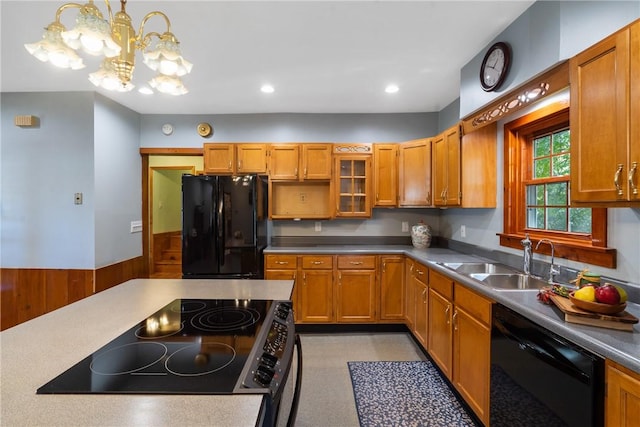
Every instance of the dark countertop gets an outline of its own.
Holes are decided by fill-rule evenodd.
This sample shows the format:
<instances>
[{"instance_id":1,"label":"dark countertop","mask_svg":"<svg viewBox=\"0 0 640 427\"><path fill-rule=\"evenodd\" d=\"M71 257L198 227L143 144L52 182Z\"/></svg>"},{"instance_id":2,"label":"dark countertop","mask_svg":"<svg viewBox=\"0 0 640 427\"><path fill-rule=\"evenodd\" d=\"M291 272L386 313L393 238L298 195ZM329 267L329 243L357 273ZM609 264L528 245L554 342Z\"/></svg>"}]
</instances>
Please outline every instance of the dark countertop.
<instances>
[{"instance_id":1,"label":"dark countertop","mask_svg":"<svg viewBox=\"0 0 640 427\"><path fill-rule=\"evenodd\" d=\"M542 304L537 299L538 290L517 290L513 291L495 290L465 275L460 274L436 263L443 262L496 261L471 255L463 254L450 249L436 248L416 249L411 246L393 245L320 245L299 247L295 246L279 247L267 247L265 254L377 254L403 254L427 265L432 269L443 273L483 295L519 313L529 319L564 338L592 352L616 362L640 374L640 324L634 324L633 332L569 323L565 322L563 313L553 306ZM636 301L627 303L627 312L640 318L640 304Z\"/></svg>"}]
</instances>

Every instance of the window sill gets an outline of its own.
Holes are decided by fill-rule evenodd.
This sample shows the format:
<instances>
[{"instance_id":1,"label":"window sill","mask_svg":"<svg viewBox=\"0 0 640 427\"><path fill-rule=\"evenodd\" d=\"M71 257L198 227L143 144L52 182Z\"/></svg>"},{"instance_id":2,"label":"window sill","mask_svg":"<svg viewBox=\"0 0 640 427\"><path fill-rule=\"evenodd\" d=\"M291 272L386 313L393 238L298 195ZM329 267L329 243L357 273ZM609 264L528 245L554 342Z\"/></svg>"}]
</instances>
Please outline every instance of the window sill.
<instances>
[{"instance_id":1,"label":"window sill","mask_svg":"<svg viewBox=\"0 0 640 427\"><path fill-rule=\"evenodd\" d=\"M560 240L554 240L554 254L556 258L561 258L609 268L616 268L617 260L617 253L616 249L603 247L596 247L589 244L581 244L573 242ZM525 238L523 234L510 234L498 233L500 240L500 245L516 249L522 249L521 240ZM535 252L547 255L552 254L549 245L543 245ZM534 236L530 236L534 249L539 239Z\"/></svg>"}]
</instances>

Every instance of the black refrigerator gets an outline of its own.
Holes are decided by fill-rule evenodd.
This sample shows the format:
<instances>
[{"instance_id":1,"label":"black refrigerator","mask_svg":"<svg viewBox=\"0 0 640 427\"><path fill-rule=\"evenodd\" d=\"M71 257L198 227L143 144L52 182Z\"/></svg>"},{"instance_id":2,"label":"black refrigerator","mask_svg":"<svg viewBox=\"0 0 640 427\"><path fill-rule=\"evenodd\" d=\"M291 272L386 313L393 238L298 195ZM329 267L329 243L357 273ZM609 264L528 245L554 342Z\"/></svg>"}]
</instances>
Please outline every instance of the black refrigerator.
<instances>
[{"instance_id":1,"label":"black refrigerator","mask_svg":"<svg viewBox=\"0 0 640 427\"><path fill-rule=\"evenodd\" d=\"M254 175L235 176L187 175L182 176L182 278L229 278L260 279L264 277L263 251L268 242L267 227L268 217L267 184L266 177Z\"/></svg>"}]
</instances>

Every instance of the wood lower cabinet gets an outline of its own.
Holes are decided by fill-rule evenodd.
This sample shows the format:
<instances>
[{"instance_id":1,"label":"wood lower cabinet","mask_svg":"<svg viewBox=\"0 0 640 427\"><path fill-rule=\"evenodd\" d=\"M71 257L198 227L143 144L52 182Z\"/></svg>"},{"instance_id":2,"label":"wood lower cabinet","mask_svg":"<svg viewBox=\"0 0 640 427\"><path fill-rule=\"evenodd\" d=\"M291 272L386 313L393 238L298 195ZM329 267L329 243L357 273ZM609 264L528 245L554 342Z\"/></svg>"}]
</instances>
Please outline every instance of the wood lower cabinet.
<instances>
[{"instance_id":1,"label":"wood lower cabinet","mask_svg":"<svg viewBox=\"0 0 640 427\"><path fill-rule=\"evenodd\" d=\"M452 319L453 315L453 281L437 272L430 270L429 277L428 344L428 351L432 358L438 365L447 378L451 379L452 373L453 345L452 347L453 333Z\"/></svg>"},{"instance_id":2,"label":"wood lower cabinet","mask_svg":"<svg viewBox=\"0 0 640 427\"><path fill-rule=\"evenodd\" d=\"M607 359L605 370L606 393L605 404L605 427L636 427L640 426L640 375Z\"/></svg>"},{"instance_id":3,"label":"wood lower cabinet","mask_svg":"<svg viewBox=\"0 0 640 427\"><path fill-rule=\"evenodd\" d=\"M415 317L415 301L414 278L415 261L410 258L405 258L405 294L404 299L405 321L407 326L410 331L414 331Z\"/></svg>"},{"instance_id":4,"label":"wood lower cabinet","mask_svg":"<svg viewBox=\"0 0 640 427\"><path fill-rule=\"evenodd\" d=\"M340 323L369 323L376 321L376 286L375 255L355 256L346 256L338 255L337 260L337 273L335 287L336 321Z\"/></svg>"},{"instance_id":5,"label":"wood lower cabinet","mask_svg":"<svg viewBox=\"0 0 640 427\"><path fill-rule=\"evenodd\" d=\"M452 317L453 331L453 374L451 379L454 386L479 418L485 425L489 425L490 362L491 320L491 312L492 302L456 282L454 288L454 313Z\"/></svg>"},{"instance_id":6,"label":"wood lower cabinet","mask_svg":"<svg viewBox=\"0 0 640 427\"><path fill-rule=\"evenodd\" d=\"M265 280L294 280L294 285L291 298L293 303L294 313L294 318L297 322L300 316L300 308L298 302L297 294L299 286L296 280L298 275L297 256L293 255L274 255L270 254L265 256Z\"/></svg>"},{"instance_id":7,"label":"wood lower cabinet","mask_svg":"<svg viewBox=\"0 0 640 427\"><path fill-rule=\"evenodd\" d=\"M405 295L405 277L404 279L405 267L404 256L399 256L383 255L379 257L378 269L379 273L379 284L378 288L380 293L379 302L380 300L379 321L404 321L405 317L404 301Z\"/></svg>"},{"instance_id":8,"label":"wood lower cabinet","mask_svg":"<svg viewBox=\"0 0 640 427\"><path fill-rule=\"evenodd\" d=\"M412 331L417 339L427 349L428 345L427 339L428 335L428 303L429 295L428 291L429 271L425 266L415 261L414 266L412 282L413 291L414 313L414 321Z\"/></svg>"},{"instance_id":9,"label":"wood lower cabinet","mask_svg":"<svg viewBox=\"0 0 640 427\"><path fill-rule=\"evenodd\" d=\"M300 278L301 282L297 293L298 301L298 306L300 310L300 321L311 323L329 323L334 321L333 260L334 257L330 255L311 255L300 257L301 261L301 271Z\"/></svg>"}]
</instances>

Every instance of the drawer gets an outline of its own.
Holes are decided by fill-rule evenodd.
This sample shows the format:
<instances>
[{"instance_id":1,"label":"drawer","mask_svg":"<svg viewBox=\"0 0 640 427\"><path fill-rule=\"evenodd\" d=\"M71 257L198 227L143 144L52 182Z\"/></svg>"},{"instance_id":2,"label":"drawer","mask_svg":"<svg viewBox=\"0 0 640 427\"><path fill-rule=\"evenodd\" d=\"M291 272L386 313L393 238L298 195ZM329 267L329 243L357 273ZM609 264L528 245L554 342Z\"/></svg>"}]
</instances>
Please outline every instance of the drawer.
<instances>
[{"instance_id":1,"label":"drawer","mask_svg":"<svg viewBox=\"0 0 640 427\"><path fill-rule=\"evenodd\" d=\"M311 255L309 256L302 256L302 269L333 269L333 256L329 255Z\"/></svg>"},{"instance_id":2,"label":"drawer","mask_svg":"<svg viewBox=\"0 0 640 427\"><path fill-rule=\"evenodd\" d=\"M270 254L266 255L265 266L268 269L297 269L297 255L274 255Z\"/></svg>"},{"instance_id":3,"label":"drawer","mask_svg":"<svg viewBox=\"0 0 640 427\"><path fill-rule=\"evenodd\" d=\"M425 284L428 283L429 277L429 271L427 267L417 262L414 262L414 266L413 273L415 277Z\"/></svg>"},{"instance_id":4,"label":"drawer","mask_svg":"<svg viewBox=\"0 0 640 427\"><path fill-rule=\"evenodd\" d=\"M429 279L429 286L436 291L449 300L453 300L453 282L450 278L439 273L435 271L431 271Z\"/></svg>"},{"instance_id":5,"label":"drawer","mask_svg":"<svg viewBox=\"0 0 640 427\"><path fill-rule=\"evenodd\" d=\"M492 301L481 296L460 284L456 283L455 286L455 296L454 301L456 306L461 308L465 311L470 314L478 320L490 326L491 321L491 313Z\"/></svg>"},{"instance_id":6,"label":"drawer","mask_svg":"<svg viewBox=\"0 0 640 427\"><path fill-rule=\"evenodd\" d=\"M350 255L346 256L339 255L337 261L338 265L338 269L375 269L375 263L376 259L375 255L371 255L353 256Z\"/></svg>"}]
</instances>

